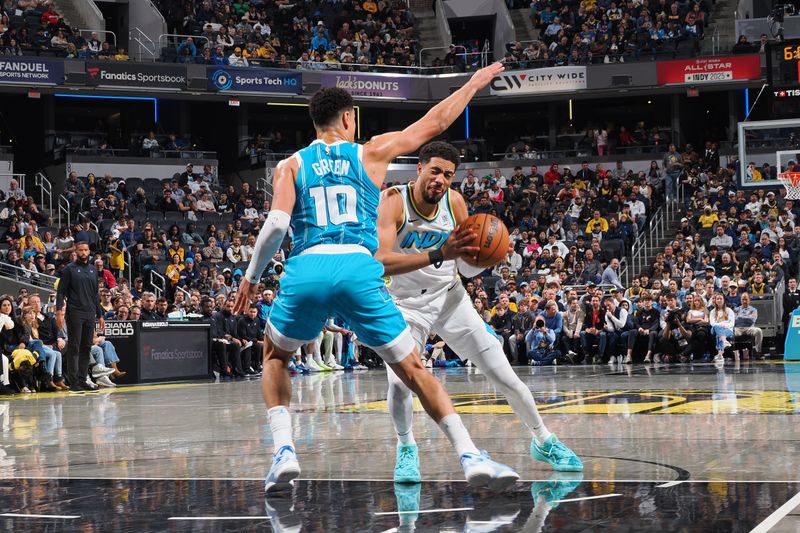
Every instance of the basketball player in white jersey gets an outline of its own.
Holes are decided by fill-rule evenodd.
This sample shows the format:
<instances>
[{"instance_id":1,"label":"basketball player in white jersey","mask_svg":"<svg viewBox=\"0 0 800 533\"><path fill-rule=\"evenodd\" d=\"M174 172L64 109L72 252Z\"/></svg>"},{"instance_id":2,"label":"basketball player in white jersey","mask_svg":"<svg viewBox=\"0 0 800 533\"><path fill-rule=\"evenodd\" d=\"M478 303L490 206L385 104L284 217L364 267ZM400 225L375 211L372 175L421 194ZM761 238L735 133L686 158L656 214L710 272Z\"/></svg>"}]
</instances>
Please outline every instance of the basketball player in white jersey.
<instances>
[{"instance_id":1,"label":"basketball player in white jersey","mask_svg":"<svg viewBox=\"0 0 800 533\"><path fill-rule=\"evenodd\" d=\"M423 346L430 332L436 332L460 357L469 359L505 396L513 409L533 434L531 453L535 459L548 463L557 471L574 472L582 470L583 466L579 458L547 429L539 414L531 392L513 371L497 338L474 309L458 275L472 277L485 270L470 265L464 259L475 255L479 249L468 244L463 232L456 229L469 215L463 196L450 188L459 160L459 150L446 142L431 142L420 149L417 180L408 184L389 188L383 192L378 212L379 249L375 257L384 264L388 289L407 323L418 346ZM394 480L399 483L420 483L418 451L412 432L412 393L388 366L389 383L388 403L398 438L397 455Z\"/></svg>"}]
</instances>

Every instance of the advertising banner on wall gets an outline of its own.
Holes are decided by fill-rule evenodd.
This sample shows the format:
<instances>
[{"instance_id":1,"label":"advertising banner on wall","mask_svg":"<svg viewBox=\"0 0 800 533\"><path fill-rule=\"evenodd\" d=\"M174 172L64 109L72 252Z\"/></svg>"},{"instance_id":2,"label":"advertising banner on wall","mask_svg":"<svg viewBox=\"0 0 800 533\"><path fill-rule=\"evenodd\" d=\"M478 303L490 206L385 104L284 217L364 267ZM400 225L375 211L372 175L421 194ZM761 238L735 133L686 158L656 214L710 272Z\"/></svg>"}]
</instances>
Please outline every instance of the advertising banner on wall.
<instances>
[{"instance_id":1,"label":"advertising banner on wall","mask_svg":"<svg viewBox=\"0 0 800 533\"><path fill-rule=\"evenodd\" d=\"M300 94L302 87L302 78L301 73L290 70L254 68L242 68L222 66L208 66L207 70L208 80L208 90L223 92L247 92L293 94Z\"/></svg>"},{"instance_id":2,"label":"advertising banner on wall","mask_svg":"<svg viewBox=\"0 0 800 533\"><path fill-rule=\"evenodd\" d=\"M587 88L586 66L567 66L502 72L490 82L490 93L494 96L508 96L581 90Z\"/></svg>"},{"instance_id":3,"label":"advertising banner on wall","mask_svg":"<svg viewBox=\"0 0 800 533\"><path fill-rule=\"evenodd\" d=\"M92 86L161 89L186 89L186 68L178 65L165 65L122 62L112 62L86 62L87 84Z\"/></svg>"},{"instance_id":4,"label":"advertising banner on wall","mask_svg":"<svg viewBox=\"0 0 800 533\"><path fill-rule=\"evenodd\" d=\"M4 57L0 59L0 83L46 84L62 84L64 81L64 64L63 60L44 59L35 57Z\"/></svg>"},{"instance_id":5,"label":"advertising banner on wall","mask_svg":"<svg viewBox=\"0 0 800 533\"><path fill-rule=\"evenodd\" d=\"M761 64L759 55L743 55L741 56L706 57L683 60L658 61L657 65L658 83L662 85L667 84L688 84L709 83L725 81L760 79L761 75Z\"/></svg>"},{"instance_id":6,"label":"advertising banner on wall","mask_svg":"<svg viewBox=\"0 0 800 533\"><path fill-rule=\"evenodd\" d=\"M410 98L411 90L410 81L407 77L340 72L321 73L320 79L322 87L336 87L347 90L353 96L360 97L383 98L406 99Z\"/></svg>"}]
</instances>

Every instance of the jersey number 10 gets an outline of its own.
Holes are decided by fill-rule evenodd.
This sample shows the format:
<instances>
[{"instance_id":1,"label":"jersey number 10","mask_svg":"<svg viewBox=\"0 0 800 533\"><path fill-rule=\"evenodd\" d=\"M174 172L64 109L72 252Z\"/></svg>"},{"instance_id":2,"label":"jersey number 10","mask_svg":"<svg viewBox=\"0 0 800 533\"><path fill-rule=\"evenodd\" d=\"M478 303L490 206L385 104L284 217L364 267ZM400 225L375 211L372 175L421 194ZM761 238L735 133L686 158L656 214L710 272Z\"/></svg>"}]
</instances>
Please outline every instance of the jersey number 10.
<instances>
[{"instance_id":1,"label":"jersey number 10","mask_svg":"<svg viewBox=\"0 0 800 533\"><path fill-rule=\"evenodd\" d=\"M331 225L338 225L350 222L358 223L356 210L357 198L356 190L351 185L335 185L326 187L321 186L310 188L308 191L314 202L316 225L320 227Z\"/></svg>"}]
</instances>

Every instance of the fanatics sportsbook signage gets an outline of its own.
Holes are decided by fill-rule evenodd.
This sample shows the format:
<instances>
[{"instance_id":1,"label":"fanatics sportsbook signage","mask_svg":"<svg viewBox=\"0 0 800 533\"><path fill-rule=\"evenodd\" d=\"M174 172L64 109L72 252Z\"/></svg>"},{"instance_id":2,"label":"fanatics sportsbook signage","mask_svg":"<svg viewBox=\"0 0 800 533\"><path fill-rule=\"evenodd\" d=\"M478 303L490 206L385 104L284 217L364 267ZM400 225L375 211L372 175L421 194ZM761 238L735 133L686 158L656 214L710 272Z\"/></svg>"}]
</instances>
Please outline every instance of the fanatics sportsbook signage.
<instances>
[{"instance_id":1,"label":"fanatics sportsbook signage","mask_svg":"<svg viewBox=\"0 0 800 533\"><path fill-rule=\"evenodd\" d=\"M210 66L207 68L208 84L208 90L223 92L244 92L294 94L300 94L302 87L302 74L291 70Z\"/></svg>"},{"instance_id":2,"label":"fanatics sportsbook signage","mask_svg":"<svg viewBox=\"0 0 800 533\"><path fill-rule=\"evenodd\" d=\"M344 72L337 73L322 73L320 79L322 87L336 87L347 90L352 96L361 97L406 99L410 98L411 92L410 79L404 76L386 75L351 74Z\"/></svg>"},{"instance_id":3,"label":"fanatics sportsbook signage","mask_svg":"<svg viewBox=\"0 0 800 533\"><path fill-rule=\"evenodd\" d=\"M92 86L107 87L120 87L158 89L186 89L186 67L171 65L146 64L123 62L109 62L86 62L87 84Z\"/></svg>"},{"instance_id":4,"label":"fanatics sportsbook signage","mask_svg":"<svg viewBox=\"0 0 800 533\"><path fill-rule=\"evenodd\" d=\"M64 80L64 64L63 60L59 60L45 59L33 57L24 57L18 58L4 57L0 59L0 83L44 84L63 84Z\"/></svg>"},{"instance_id":5,"label":"fanatics sportsbook signage","mask_svg":"<svg viewBox=\"0 0 800 533\"><path fill-rule=\"evenodd\" d=\"M585 66L567 66L563 67L556 67L504 72L494 78L490 83L490 93L494 96L505 96L583 90L587 88L587 73Z\"/></svg>"},{"instance_id":6,"label":"fanatics sportsbook signage","mask_svg":"<svg viewBox=\"0 0 800 533\"><path fill-rule=\"evenodd\" d=\"M684 60L657 61L657 72L659 85L670 84L695 84L742 80L761 79L761 63L759 55L743 55L741 56L707 57Z\"/></svg>"}]
</instances>

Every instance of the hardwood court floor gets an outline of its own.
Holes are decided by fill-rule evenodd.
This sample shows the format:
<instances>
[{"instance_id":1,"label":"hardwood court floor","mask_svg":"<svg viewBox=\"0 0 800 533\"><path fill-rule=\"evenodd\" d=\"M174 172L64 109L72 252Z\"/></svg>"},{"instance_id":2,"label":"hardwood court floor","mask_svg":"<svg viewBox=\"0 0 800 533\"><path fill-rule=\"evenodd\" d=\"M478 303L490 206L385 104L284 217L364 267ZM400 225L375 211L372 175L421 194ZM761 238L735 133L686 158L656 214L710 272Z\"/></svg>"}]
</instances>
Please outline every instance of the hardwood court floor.
<instances>
[{"instance_id":1,"label":"hardwood court floor","mask_svg":"<svg viewBox=\"0 0 800 533\"><path fill-rule=\"evenodd\" d=\"M392 484L395 439L385 407L386 377L383 370L293 377L295 438L303 472L292 493L264 501L263 479L271 460L272 444L257 381L127 387L95 395L44 394L0 399L0 531L415 531L752 531L800 531L800 417L800 365L769 362L716 368L711 365L517 368L517 372L533 392L547 425L581 456L586 467L582 474L557 474L529 457L530 435L481 374L473 369L437 370L480 448L519 471L522 481L504 495L472 490L464 483L458 461L440 430L421 412L415 419L415 433L420 449L424 484L405 486Z\"/></svg>"}]
</instances>

